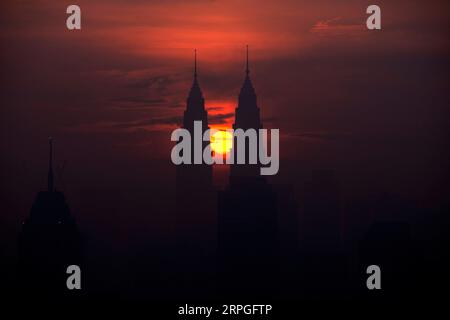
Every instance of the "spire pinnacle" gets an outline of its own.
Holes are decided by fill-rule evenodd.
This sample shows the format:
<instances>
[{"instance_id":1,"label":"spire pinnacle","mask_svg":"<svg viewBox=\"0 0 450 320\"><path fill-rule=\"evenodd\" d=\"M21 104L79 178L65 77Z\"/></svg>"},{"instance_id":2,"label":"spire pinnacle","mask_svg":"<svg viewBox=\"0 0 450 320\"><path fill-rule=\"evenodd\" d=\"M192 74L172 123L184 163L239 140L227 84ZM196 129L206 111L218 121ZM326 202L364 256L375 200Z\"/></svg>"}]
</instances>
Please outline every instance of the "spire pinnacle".
<instances>
[{"instance_id":1,"label":"spire pinnacle","mask_svg":"<svg viewBox=\"0 0 450 320\"><path fill-rule=\"evenodd\" d=\"M53 192L54 190L54 182L53 173L52 158L53 154L52 141L52 137L49 137L49 159L48 178L48 192Z\"/></svg>"},{"instance_id":2,"label":"spire pinnacle","mask_svg":"<svg viewBox=\"0 0 450 320\"><path fill-rule=\"evenodd\" d=\"M248 75L250 73L249 68L249 47L250 46L246 45L246 74Z\"/></svg>"},{"instance_id":3,"label":"spire pinnacle","mask_svg":"<svg viewBox=\"0 0 450 320\"><path fill-rule=\"evenodd\" d=\"M197 51L198 50L194 49L194 77L196 80L197 76Z\"/></svg>"}]
</instances>

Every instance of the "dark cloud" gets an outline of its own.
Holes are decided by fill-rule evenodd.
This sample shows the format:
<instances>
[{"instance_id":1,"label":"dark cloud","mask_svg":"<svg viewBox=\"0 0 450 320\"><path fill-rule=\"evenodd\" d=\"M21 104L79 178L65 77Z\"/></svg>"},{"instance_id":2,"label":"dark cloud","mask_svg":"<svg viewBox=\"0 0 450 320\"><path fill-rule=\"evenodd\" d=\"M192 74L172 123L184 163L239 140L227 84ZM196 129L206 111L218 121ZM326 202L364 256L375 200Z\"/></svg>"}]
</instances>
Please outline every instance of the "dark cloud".
<instances>
[{"instance_id":1,"label":"dark cloud","mask_svg":"<svg viewBox=\"0 0 450 320\"><path fill-rule=\"evenodd\" d=\"M219 124L221 124L228 123L230 119L234 118L234 113L224 113L226 114L220 113L216 113L218 114L210 114L208 119L210 123Z\"/></svg>"},{"instance_id":2,"label":"dark cloud","mask_svg":"<svg viewBox=\"0 0 450 320\"><path fill-rule=\"evenodd\" d=\"M121 128L132 128L153 127L159 125L167 125L180 126L182 122L182 117L180 116L174 116L172 117L161 117L142 120L118 123L113 124L112 127Z\"/></svg>"},{"instance_id":3,"label":"dark cloud","mask_svg":"<svg viewBox=\"0 0 450 320\"><path fill-rule=\"evenodd\" d=\"M144 97L118 97L120 98L115 98L111 99L112 102L116 102L130 104L134 106L149 107L156 106L160 107L161 106L167 105L167 101L163 99L151 99Z\"/></svg>"}]
</instances>

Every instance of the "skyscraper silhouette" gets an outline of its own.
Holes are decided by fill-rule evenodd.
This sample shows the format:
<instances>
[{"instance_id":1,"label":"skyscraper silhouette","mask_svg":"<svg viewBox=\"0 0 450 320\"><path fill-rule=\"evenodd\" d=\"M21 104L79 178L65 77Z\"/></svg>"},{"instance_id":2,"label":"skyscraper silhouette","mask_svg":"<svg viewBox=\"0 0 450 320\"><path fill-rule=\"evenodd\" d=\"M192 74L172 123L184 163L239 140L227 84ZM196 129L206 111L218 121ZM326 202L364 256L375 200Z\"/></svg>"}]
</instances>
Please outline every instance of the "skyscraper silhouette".
<instances>
[{"instance_id":1,"label":"skyscraper silhouette","mask_svg":"<svg viewBox=\"0 0 450 320\"><path fill-rule=\"evenodd\" d=\"M276 195L272 188L260 174L260 164L233 164L230 169L230 184L224 191L219 193L218 214L219 231L218 238L221 285L224 294L249 296L274 294L274 286L278 272L278 245L277 202ZM261 129L260 109L257 105L257 97L250 78L247 47L246 73L244 82L239 94L235 117L234 129ZM248 161L250 142L246 140L245 153ZM237 150L233 150L236 159Z\"/></svg>"},{"instance_id":2,"label":"skyscraper silhouette","mask_svg":"<svg viewBox=\"0 0 450 320\"><path fill-rule=\"evenodd\" d=\"M257 98L256 93L250 78L249 59L247 46L245 78L238 97L238 105L235 111L235 122L233 125L233 130L242 129L242 130L253 129L258 130L262 128L262 125L260 117L260 110L257 104ZM247 164L232 165L230 169L230 184L254 183L257 180L264 180L260 175L260 164ZM246 139L245 152L245 158L248 163L249 157L250 141ZM237 148L233 148L234 159L237 159ZM259 153L259 136L257 139L256 149ZM237 139L234 140L234 145L236 145Z\"/></svg>"},{"instance_id":3,"label":"skyscraper silhouette","mask_svg":"<svg viewBox=\"0 0 450 320\"><path fill-rule=\"evenodd\" d=\"M75 220L71 215L63 193L56 191L54 185L52 161L52 139L49 138L49 162L47 191L39 192L32 206L30 214L23 225L19 240L19 250L18 283L23 293L38 298L45 298L60 299L75 292L70 293L66 286L67 275L66 270L69 265L81 265L81 240Z\"/></svg>"},{"instance_id":4,"label":"skyscraper silhouette","mask_svg":"<svg viewBox=\"0 0 450 320\"><path fill-rule=\"evenodd\" d=\"M208 114L205 108L205 101L198 81L197 72L197 55L195 50L194 65L194 77L192 86L187 99L187 106L183 118L183 128L188 130L193 138L194 134L194 121L202 121L202 135L209 129L208 122ZM177 182L180 188L176 190L180 191L182 196L185 192L187 186L196 190L210 190L212 183L212 170L211 166L203 164L194 166L190 165L181 165L177 167ZM191 163L194 164L194 145L192 142L191 147ZM210 143L204 140L202 149Z\"/></svg>"},{"instance_id":5,"label":"skyscraper silhouette","mask_svg":"<svg viewBox=\"0 0 450 320\"><path fill-rule=\"evenodd\" d=\"M182 281L191 295L193 287L202 290L202 281L207 282L207 273L215 268L211 265L214 260L213 253L215 249L216 229L216 214L217 196L212 183L212 166L205 164L194 164L194 143L191 143L191 164L182 164L177 166L176 171L176 232L178 252L179 267L184 275ZM182 127L190 132L192 138L194 135L194 121L202 121L201 135L203 135L208 128L208 114L205 108L205 100L199 84L197 70L197 55L195 50L194 65L194 80L187 99L187 106L184 114ZM210 142L204 141L202 147L202 151Z\"/></svg>"}]
</instances>

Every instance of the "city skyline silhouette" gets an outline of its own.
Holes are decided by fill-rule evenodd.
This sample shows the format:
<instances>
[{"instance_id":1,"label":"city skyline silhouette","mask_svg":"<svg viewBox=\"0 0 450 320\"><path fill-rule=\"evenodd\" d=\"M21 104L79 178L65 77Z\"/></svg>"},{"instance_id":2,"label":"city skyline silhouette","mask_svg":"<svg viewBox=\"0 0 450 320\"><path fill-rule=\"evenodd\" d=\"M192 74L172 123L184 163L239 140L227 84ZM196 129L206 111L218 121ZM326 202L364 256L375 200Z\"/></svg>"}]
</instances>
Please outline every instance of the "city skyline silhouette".
<instances>
[{"instance_id":1,"label":"city skyline silhouette","mask_svg":"<svg viewBox=\"0 0 450 320\"><path fill-rule=\"evenodd\" d=\"M383 30L373 31L365 29L365 4L348 2L338 6L334 2L274 5L269 3L222 1L185 3L129 2L119 0L109 3L80 3L83 28L76 33L59 26L65 15L64 5L10 3L2 11L5 26L0 32L5 45L2 51L1 106L0 270L6 276L1 287L11 300L84 305L147 305L167 314L176 306L187 304L263 303L279 305L278 312L293 312L299 306L347 305L351 302L367 305L426 299L439 301L447 267L449 168L448 135L449 67L446 4L415 2L406 8L398 3L383 5ZM272 176L261 176L260 165L174 165L171 160L171 132L180 127L192 132L194 121L202 121L202 132L211 129L280 129L279 172ZM68 291L66 285L68 265L80 265L82 276L82 290ZM369 290L366 285L368 265L378 265L381 270L381 290ZM54 18L62 11L61 22ZM36 15L26 8L36 8Z\"/></svg>"}]
</instances>

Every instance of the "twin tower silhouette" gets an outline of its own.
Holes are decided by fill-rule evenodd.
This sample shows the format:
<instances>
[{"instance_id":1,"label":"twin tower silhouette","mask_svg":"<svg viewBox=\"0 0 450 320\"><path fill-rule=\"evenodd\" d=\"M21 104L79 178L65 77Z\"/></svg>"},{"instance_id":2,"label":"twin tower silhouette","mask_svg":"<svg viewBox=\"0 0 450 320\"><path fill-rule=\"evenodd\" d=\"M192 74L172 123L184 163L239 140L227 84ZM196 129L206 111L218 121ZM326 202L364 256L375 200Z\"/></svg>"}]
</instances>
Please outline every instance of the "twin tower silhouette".
<instances>
[{"instance_id":1,"label":"twin tower silhouette","mask_svg":"<svg viewBox=\"0 0 450 320\"><path fill-rule=\"evenodd\" d=\"M255 92L249 76L248 57L248 45L247 47L246 76L239 95L239 103L236 109L236 117L232 130L227 130L225 137L215 129L209 130L208 117L202 92L198 84L196 50L194 64L194 81L187 100L187 108L184 113L183 127L172 132L171 141L179 141L173 148L171 154L172 162L177 165L184 164L201 164L203 160L208 166L215 163L223 164L223 151L211 159L211 152L218 146L217 141L209 145L211 137L221 140L223 144L228 144L230 148L226 148L221 145L219 150L226 149L226 164L249 164L256 169L259 161L261 175L273 175L277 173L279 168L279 129L270 129L270 155L266 152L268 148L268 129L262 129L260 117L260 111L257 105Z\"/></svg>"},{"instance_id":2,"label":"twin tower silhouette","mask_svg":"<svg viewBox=\"0 0 450 320\"><path fill-rule=\"evenodd\" d=\"M260 109L257 104L257 97L252 82L250 78L248 46L246 48L246 59L245 78L238 97L238 105L235 111L235 121L232 129L235 130L241 129L245 131L252 129L257 132L263 128L260 115ZM199 84L197 70L197 51L194 49L194 76L193 83L187 98L187 105L183 117L182 128L190 132L191 136L201 130L202 134L209 130L208 113L205 107L205 101ZM261 164L241 164L231 166L230 174L233 176L250 176L254 177L260 175ZM254 141L247 140L244 147L245 159L250 159L250 151L256 151L256 155L260 155L259 136ZM191 145L190 155L191 159L190 163L194 163L195 148ZM234 159L238 159L237 148L232 150ZM209 141L203 141L202 151L208 146ZM198 125L201 120L201 128L199 130ZM202 176L209 176L205 172ZM205 171L210 171L210 169L205 169ZM254 146L249 144L253 142ZM210 179L210 176L205 179Z\"/></svg>"},{"instance_id":3,"label":"twin tower silhouette","mask_svg":"<svg viewBox=\"0 0 450 320\"><path fill-rule=\"evenodd\" d=\"M208 288L209 283L216 283L220 290L235 295L237 287L242 294L247 291L254 293L269 291L278 269L278 204L276 192L265 176L260 174L261 164L257 163L231 164L229 172L229 182L224 190L216 190L212 183L212 166L204 163L192 165L181 164L176 166L176 200L177 212L176 217L179 261L183 261L181 268L185 276L181 282L186 284L186 289L194 288ZM249 75L248 50L247 46L245 78L239 93L233 130L241 129L245 131L252 129L259 131L262 126L256 94ZM202 134L209 129L208 118L203 95L198 82L196 54L195 51L194 74L193 83L187 98L187 105L184 112L182 128L193 134L195 125L200 121ZM245 139L244 150L246 160L249 156L250 144L250 139ZM259 155L259 136L257 136L256 148ZM203 151L210 141L203 141ZM194 154L192 144L190 155Z\"/></svg>"}]
</instances>

